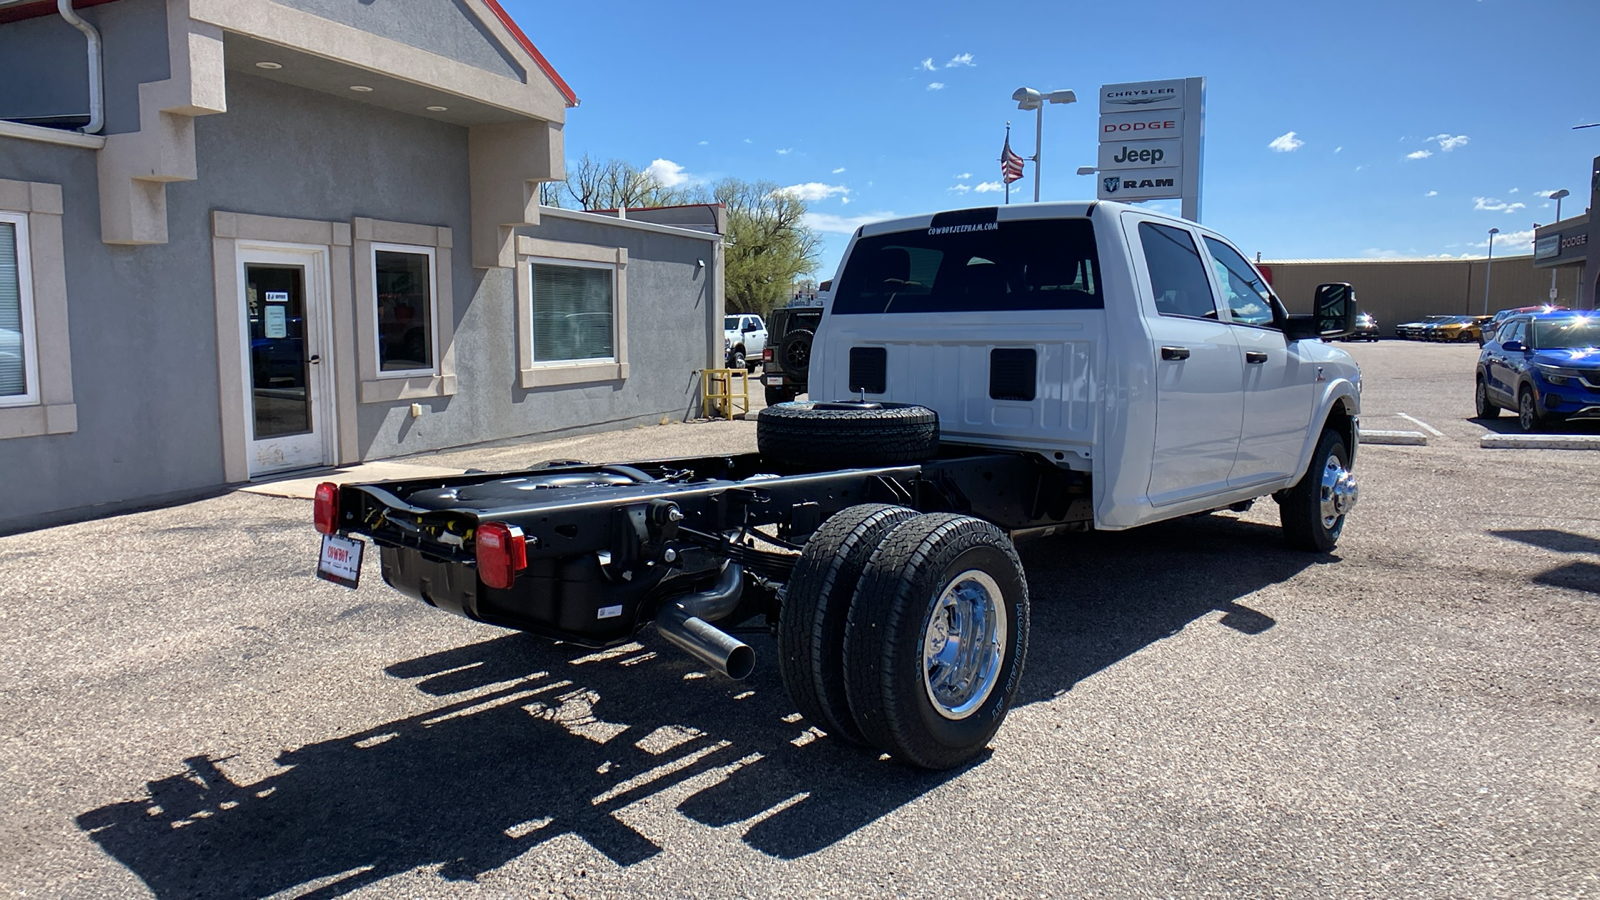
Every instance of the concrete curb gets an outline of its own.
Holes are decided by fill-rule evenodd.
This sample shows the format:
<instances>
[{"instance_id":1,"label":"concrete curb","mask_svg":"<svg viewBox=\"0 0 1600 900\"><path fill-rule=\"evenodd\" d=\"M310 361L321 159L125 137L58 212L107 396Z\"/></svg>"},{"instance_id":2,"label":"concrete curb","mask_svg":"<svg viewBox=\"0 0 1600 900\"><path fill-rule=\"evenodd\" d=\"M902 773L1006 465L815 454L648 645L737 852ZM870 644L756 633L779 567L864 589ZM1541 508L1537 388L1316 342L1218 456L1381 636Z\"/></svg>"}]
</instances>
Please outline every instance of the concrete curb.
<instances>
[{"instance_id":1,"label":"concrete curb","mask_svg":"<svg viewBox=\"0 0 1600 900\"><path fill-rule=\"evenodd\" d=\"M1600 450L1600 435L1548 435L1526 434L1484 434L1480 440L1480 447L1486 449L1547 449L1570 450Z\"/></svg>"},{"instance_id":2,"label":"concrete curb","mask_svg":"<svg viewBox=\"0 0 1600 900\"><path fill-rule=\"evenodd\" d=\"M1384 445L1425 446L1428 442L1427 436L1422 432L1414 431L1367 430L1363 429L1359 434L1359 442L1363 445Z\"/></svg>"}]
</instances>

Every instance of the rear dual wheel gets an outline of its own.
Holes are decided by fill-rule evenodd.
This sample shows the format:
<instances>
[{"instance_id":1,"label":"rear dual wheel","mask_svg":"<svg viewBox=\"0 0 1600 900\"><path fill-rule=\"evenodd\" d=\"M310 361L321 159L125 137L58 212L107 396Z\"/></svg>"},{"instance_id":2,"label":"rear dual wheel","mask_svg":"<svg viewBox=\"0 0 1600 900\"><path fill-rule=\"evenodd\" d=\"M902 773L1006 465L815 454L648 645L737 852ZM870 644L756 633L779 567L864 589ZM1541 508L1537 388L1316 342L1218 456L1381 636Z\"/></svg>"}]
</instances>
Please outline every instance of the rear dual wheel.
<instances>
[{"instance_id":1,"label":"rear dual wheel","mask_svg":"<svg viewBox=\"0 0 1600 900\"><path fill-rule=\"evenodd\" d=\"M809 542L786 592L780 619L784 678L800 711L822 729L847 740L865 742L909 764L930 769L951 768L971 759L988 745L1013 703L1025 661L1029 622L1027 587L1021 565L1009 538L994 525L971 517L944 514L920 515L899 507L853 507L830 520Z\"/></svg>"}]
</instances>

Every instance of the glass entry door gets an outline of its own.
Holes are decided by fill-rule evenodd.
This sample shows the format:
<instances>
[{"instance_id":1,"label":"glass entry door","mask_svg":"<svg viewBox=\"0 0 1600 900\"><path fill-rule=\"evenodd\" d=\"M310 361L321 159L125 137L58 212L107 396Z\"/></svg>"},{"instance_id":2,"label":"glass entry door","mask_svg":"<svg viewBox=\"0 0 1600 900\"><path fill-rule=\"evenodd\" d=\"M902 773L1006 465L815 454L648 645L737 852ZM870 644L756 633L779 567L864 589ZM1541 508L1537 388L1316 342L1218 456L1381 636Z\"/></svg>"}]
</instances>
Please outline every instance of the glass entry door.
<instances>
[{"instance_id":1,"label":"glass entry door","mask_svg":"<svg viewBox=\"0 0 1600 900\"><path fill-rule=\"evenodd\" d=\"M243 259L243 305L247 325L246 420L250 433L249 471L251 476L326 464L326 426L322 396L322 333L317 297L312 296L311 260L301 254L252 251Z\"/></svg>"}]
</instances>

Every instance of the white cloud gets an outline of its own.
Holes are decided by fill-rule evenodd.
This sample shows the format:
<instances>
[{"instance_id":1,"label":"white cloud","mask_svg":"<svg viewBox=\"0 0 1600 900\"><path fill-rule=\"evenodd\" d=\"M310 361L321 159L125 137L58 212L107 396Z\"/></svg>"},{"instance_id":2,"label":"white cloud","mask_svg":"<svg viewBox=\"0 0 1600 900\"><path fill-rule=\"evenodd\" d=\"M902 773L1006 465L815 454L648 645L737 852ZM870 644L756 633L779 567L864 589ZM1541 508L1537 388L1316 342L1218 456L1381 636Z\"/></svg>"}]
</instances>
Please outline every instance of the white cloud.
<instances>
[{"instance_id":1,"label":"white cloud","mask_svg":"<svg viewBox=\"0 0 1600 900\"><path fill-rule=\"evenodd\" d=\"M832 174L840 174L845 172L846 168L841 166L832 170Z\"/></svg>"},{"instance_id":2,"label":"white cloud","mask_svg":"<svg viewBox=\"0 0 1600 900\"><path fill-rule=\"evenodd\" d=\"M849 235L862 225L895 217L893 212L882 211L856 216L846 216L824 213L809 212L804 215L803 221L806 226L818 232Z\"/></svg>"},{"instance_id":3,"label":"white cloud","mask_svg":"<svg viewBox=\"0 0 1600 900\"><path fill-rule=\"evenodd\" d=\"M1513 194L1518 193L1520 189L1515 187L1508 190L1508 193Z\"/></svg>"},{"instance_id":4,"label":"white cloud","mask_svg":"<svg viewBox=\"0 0 1600 900\"><path fill-rule=\"evenodd\" d=\"M1405 158L1414 160L1427 158L1433 156L1432 151L1424 149L1407 154Z\"/></svg>"},{"instance_id":5,"label":"white cloud","mask_svg":"<svg viewBox=\"0 0 1600 900\"><path fill-rule=\"evenodd\" d=\"M1001 181L982 182L975 186L974 190L979 193L999 192L1005 188Z\"/></svg>"},{"instance_id":6,"label":"white cloud","mask_svg":"<svg viewBox=\"0 0 1600 900\"><path fill-rule=\"evenodd\" d=\"M1535 233L1533 229L1521 231L1500 233L1494 236L1494 244L1497 252L1513 253L1528 250L1532 245L1535 239ZM1485 240L1468 245L1487 249L1489 242L1486 235Z\"/></svg>"},{"instance_id":7,"label":"white cloud","mask_svg":"<svg viewBox=\"0 0 1600 900\"><path fill-rule=\"evenodd\" d=\"M970 191L971 187L968 185L958 183L947 188L948 191L957 193L958 194L964 194Z\"/></svg>"},{"instance_id":8,"label":"white cloud","mask_svg":"<svg viewBox=\"0 0 1600 900\"><path fill-rule=\"evenodd\" d=\"M1269 148L1276 152L1292 152L1304 145L1304 141L1297 139L1296 132L1290 131L1276 138L1269 143Z\"/></svg>"},{"instance_id":9,"label":"white cloud","mask_svg":"<svg viewBox=\"0 0 1600 900\"><path fill-rule=\"evenodd\" d=\"M932 91L942 90L945 86L945 84L941 82L932 82L927 85L927 90Z\"/></svg>"},{"instance_id":10,"label":"white cloud","mask_svg":"<svg viewBox=\"0 0 1600 900\"><path fill-rule=\"evenodd\" d=\"M777 154L782 155L788 155L793 152L793 148L782 148L776 150Z\"/></svg>"},{"instance_id":11,"label":"white cloud","mask_svg":"<svg viewBox=\"0 0 1600 900\"><path fill-rule=\"evenodd\" d=\"M1513 213L1520 209L1526 208L1525 204L1518 202L1509 203L1495 198L1474 197L1474 211L1502 211L1508 213Z\"/></svg>"},{"instance_id":12,"label":"white cloud","mask_svg":"<svg viewBox=\"0 0 1600 900\"><path fill-rule=\"evenodd\" d=\"M972 177L972 173L962 173L951 176L958 180L967 180Z\"/></svg>"},{"instance_id":13,"label":"white cloud","mask_svg":"<svg viewBox=\"0 0 1600 900\"><path fill-rule=\"evenodd\" d=\"M1469 137L1465 135L1451 135L1446 132L1426 138L1425 140L1430 141L1435 141L1439 143L1441 151L1445 152L1449 152L1460 146L1467 144L1469 141Z\"/></svg>"},{"instance_id":14,"label":"white cloud","mask_svg":"<svg viewBox=\"0 0 1600 900\"><path fill-rule=\"evenodd\" d=\"M754 142L750 139L746 137L743 141L743 143L747 144L751 144Z\"/></svg>"},{"instance_id":15,"label":"white cloud","mask_svg":"<svg viewBox=\"0 0 1600 900\"><path fill-rule=\"evenodd\" d=\"M669 160L657 158L646 168L645 173L654 179L658 184L668 188L680 186L693 180L685 172L683 166Z\"/></svg>"},{"instance_id":16,"label":"white cloud","mask_svg":"<svg viewBox=\"0 0 1600 900\"><path fill-rule=\"evenodd\" d=\"M969 53L964 53L955 56L943 66L946 68L957 67L970 67L975 66L973 54Z\"/></svg>"},{"instance_id":17,"label":"white cloud","mask_svg":"<svg viewBox=\"0 0 1600 900\"><path fill-rule=\"evenodd\" d=\"M842 185L830 185L818 182L809 182L780 188L778 193L786 194L808 202L823 200L836 195L842 196L849 194L849 188Z\"/></svg>"},{"instance_id":18,"label":"white cloud","mask_svg":"<svg viewBox=\"0 0 1600 900\"><path fill-rule=\"evenodd\" d=\"M933 59L931 58L926 58L916 67L918 70L931 71L936 71L937 67L933 64Z\"/></svg>"},{"instance_id":19,"label":"white cloud","mask_svg":"<svg viewBox=\"0 0 1600 900\"><path fill-rule=\"evenodd\" d=\"M1401 253L1394 250L1374 248L1368 248L1361 251L1361 256L1365 258L1376 259L1398 259L1404 257Z\"/></svg>"},{"instance_id":20,"label":"white cloud","mask_svg":"<svg viewBox=\"0 0 1600 900\"><path fill-rule=\"evenodd\" d=\"M1438 193L1437 190L1431 190L1423 196L1430 197L1437 196Z\"/></svg>"},{"instance_id":21,"label":"white cloud","mask_svg":"<svg viewBox=\"0 0 1600 900\"><path fill-rule=\"evenodd\" d=\"M1544 190L1535 192L1536 196L1546 199L1550 198L1557 192L1554 190Z\"/></svg>"},{"instance_id":22,"label":"white cloud","mask_svg":"<svg viewBox=\"0 0 1600 900\"><path fill-rule=\"evenodd\" d=\"M709 141L705 140L698 141L698 146L705 146L709 145Z\"/></svg>"},{"instance_id":23,"label":"white cloud","mask_svg":"<svg viewBox=\"0 0 1600 900\"><path fill-rule=\"evenodd\" d=\"M849 196L841 196L840 199L841 205L847 205L852 202Z\"/></svg>"},{"instance_id":24,"label":"white cloud","mask_svg":"<svg viewBox=\"0 0 1600 900\"><path fill-rule=\"evenodd\" d=\"M1359 172L1367 167L1366 163L1355 167L1354 171Z\"/></svg>"},{"instance_id":25,"label":"white cloud","mask_svg":"<svg viewBox=\"0 0 1600 900\"><path fill-rule=\"evenodd\" d=\"M1343 146L1339 146L1335 148L1334 153L1337 154L1341 152L1342 152Z\"/></svg>"}]
</instances>

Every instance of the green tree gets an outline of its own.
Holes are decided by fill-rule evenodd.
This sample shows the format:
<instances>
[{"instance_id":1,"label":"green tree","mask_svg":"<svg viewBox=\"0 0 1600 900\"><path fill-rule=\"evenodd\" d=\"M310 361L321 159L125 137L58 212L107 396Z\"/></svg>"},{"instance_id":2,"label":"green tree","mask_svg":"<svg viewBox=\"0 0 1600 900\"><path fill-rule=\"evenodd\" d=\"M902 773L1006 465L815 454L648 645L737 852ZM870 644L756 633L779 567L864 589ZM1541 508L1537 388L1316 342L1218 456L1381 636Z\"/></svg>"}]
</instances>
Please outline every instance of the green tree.
<instances>
[{"instance_id":1,"label":"green tree","mask_svg":"<svg viewBox=\"0 0 1600 900\"><path fill-rule=\"evenodd\" d=\"M726 302L729 312L766 312L789 299L795 279L818 270L821 238L804 223L806 202L767 181L748 182L732 178L720 181L712 188L712 199L724 205L727 217L725 255Z\"/></svg>"}]
</instances>

